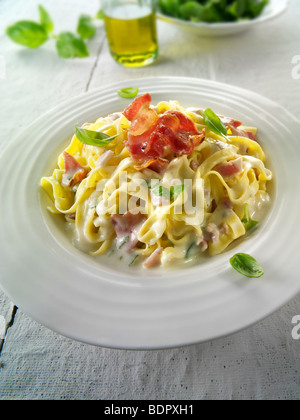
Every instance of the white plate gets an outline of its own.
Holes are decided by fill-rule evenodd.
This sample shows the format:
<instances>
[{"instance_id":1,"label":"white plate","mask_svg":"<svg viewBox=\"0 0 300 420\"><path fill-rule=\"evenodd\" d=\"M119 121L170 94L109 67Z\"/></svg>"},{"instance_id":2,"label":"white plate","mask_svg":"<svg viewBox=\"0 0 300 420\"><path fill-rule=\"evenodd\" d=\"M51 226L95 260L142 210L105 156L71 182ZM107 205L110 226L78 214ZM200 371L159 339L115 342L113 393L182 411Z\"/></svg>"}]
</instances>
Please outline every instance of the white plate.
<instances>
[{"instance_id":1,"label":"white plate","mask_svg":"<svg viewBox=\"0 0 300 420\"><path fill-rule=\"evenodd\" d=\"M37 321L61 334L84 342L108 347L132 349L151 349L184 345L208 340L235 332L260 320L280 307L300 291L300 285L298 272L300 240L299 216L300 200L299 188L300 122L277 104L256 94L236 87L200 79L156 77L121 82L100 90L95 90L62 104L35 122L6 148L0 158L0 238L0 283L3 290L15 304ZM197 266L175 271L158 270L142 272L133 267L114 267L108 257L102 262L74 248L60 227L46 211L39 186L40 176L51 173L57 157L72 134L74 124L95 120L100 116L123 109L131 100L118 98L117 89L129 86L139 86L141 94L150 91L154 104L162 100L177 100L184 106L212 107L217 113L231 116L258 127L260 138L272 164L275 180L273 203L269 215L254 234L231 250ZM228 263L233 252L247 252L259 260L266 274L259 279L249 279L236 273Z\"/></svg>"},{"instance_id":2,"label":"white plate","mask_svg":"<svg viewBox=\"0 0 300 420\"><path fill-rule=\"evenodd\" d=\"M221 36L238 34L255 26L260 23L264 23L282 14L287 8L288 4L288 0L270 0L269 4L265 8L261 15L255 19L244 21L232 22L216 23L196 22L188 21L163 14L164 13L157 12L157 17L160 19L180 26L181 28L202 36Z\"/></svg>"}]
</instances>

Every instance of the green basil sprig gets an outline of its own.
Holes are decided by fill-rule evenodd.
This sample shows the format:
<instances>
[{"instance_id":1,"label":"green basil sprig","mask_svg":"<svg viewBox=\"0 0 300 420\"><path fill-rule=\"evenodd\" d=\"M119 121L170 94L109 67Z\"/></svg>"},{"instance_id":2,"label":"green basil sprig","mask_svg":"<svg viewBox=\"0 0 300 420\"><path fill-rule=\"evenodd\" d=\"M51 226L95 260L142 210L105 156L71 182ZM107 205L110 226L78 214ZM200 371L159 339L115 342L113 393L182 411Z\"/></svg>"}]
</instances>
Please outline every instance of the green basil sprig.
<instances>
[{"instance_id":1,"label":"green basil sprig","mask_svg":"<svg viewBox=\"0 0 300 420\"><path fill-rule=\"evenodd\" d=\"M248 254L242 253L237 253L230 259L230 263L233 268L238 272L243 275L250 278L257 278L261 277L264 273L263 269L257 261L253 257Z\"/></svg>"},{"instance_id":2,"label":"green basil sprig","mask_svg":"<svg viewBox=\"0 0 300 420\"><path fill-rule=\"evenodd\" d=\"M249 213L249 210L247 202L244 207L244 215L241 221L245 226L246 231L248 231L256 226L259 222L252 219Z\"/></svg>"},{"instance_id":3,"label":"green basil sprig","mask_svg":"<svg viewBox=\"0 0 300 420\"><path fill-rule=\"evenodd\" d=\"M190 258L192 254L192 250L197 246L195 242L192 242L188 248L185 255L185 259L189 259Z\"/></svg>"},{"instance_id":4,"label":"green basil sprig","mask_svg":"<svg viewBox=\"0 0 300 420\"><path fill-rule=\"evenodd\" d=\"M119 90L117 92L120 97L125 98L133 98L138 95L139 88L135 87L129 87L127 88L123 88Z\"/></svg>"},{"instance_id":5,"label":"green basil sprig","mask_svg":"<svg viewBox=\"0 0 300 420\"><path fill-rule=\"evenodd\" d=\"M224 124L218 116L209 108L205 110L203 114L203 118L205 123L212 132L227 139L227 130Z\"/></svg>"},{"instance_id":6,"label":"green basil sprig","mask_svg":"<svg viewBox=\"0 0 300 420\"><path fill-rule=\"evenodd\" d=\"M39 13L40 23L48 34L50 34L52 33L54 29L54 25L53 21L51 17L45 8L41 5L38 6Z\"/></svg>"},{"instance_id":7,"label":"green basil sprig","mask_svg":"<svg viewBox=\"0 0 300 420\"><path fill-rule=\"evenodd\" d=\"M103 19L103 14L100 10L94 18L85 14L80 15L77 26L76 34L69 32L62 32L58 34L53 34L54 24L50 15L42 5L38 5L39 17L39 22L28 20L21 20L7 27L6 32L7 36L13 41L18 44L28 48L35 49L39 47L52 38L56 41L56 48L58 56L65 59L74 58L83 58L89 56L89 52L85 40L92 38L95 34L97 29L94 23L93 23L95 19Z\"/></svg>"},{"instance_id":8,"label":"green basil sprig","mask_svg":"<svg viewBox=\"0 0 300 420\"><path fill-rule=\"evenodd\" d=\"M49 39L46 31L42 25L32 21L27 20L23 20L11 25L6 28L6 33L12 41L26 47L34 49L39 47L43 44Z\"/></svg>"},{"instance_id":9,"label":"green basil sprig","mask_svg":"<svg viewBox=\"0 0 300 420\"><path fill-rule=\"evenodd\" d=\"M89 56L89 52L86 45L83 40L79 38L71 32L62 32L57 36L56 43L56 47L59 57L67 59L70 58L83 58Z\"/></svg>"},{"instance_id":10,"label":"green basil sprig","mask_svg":"<svg viewBox=\"0 0 300 420\"><path fill-rule=\"evenodd\" d=\"M113 139L114 140L118 135L118 134L111 136L101 132L89 130L82 128L80 128L76 125L74 129L75 134L79 141L85 144L90 145L101 147L102 147L109 145Z\"/></svg>"},{"instance_id":11,"label":"green basil sprig","mask_svg":"<svg viewBox=\"0 0 300 420\"><path fill-rule=\"evenodd\" d=\"M159 196L169 198L171 202L172 201L180 194L184 191L185 187L185 184L182 184L173 186L169 189L165 187L158 182L159 183L155 183L155 185L151 187L151 192L156 195Z\"/></svg>"},{"instance_id":12,"label":"green basil sprig","mask_svg":"<svg viewBox=\"0 0 300 420\"><path fill-rule=\"evenodd\" d=\"M77 32L83 40L84 39L88 39L93 38L95 34L97 29L94 23L93 22L93 18L90 16L85 14L81 14L83 15L80 15L77 27Z\"/></svg>"}]
</instances>

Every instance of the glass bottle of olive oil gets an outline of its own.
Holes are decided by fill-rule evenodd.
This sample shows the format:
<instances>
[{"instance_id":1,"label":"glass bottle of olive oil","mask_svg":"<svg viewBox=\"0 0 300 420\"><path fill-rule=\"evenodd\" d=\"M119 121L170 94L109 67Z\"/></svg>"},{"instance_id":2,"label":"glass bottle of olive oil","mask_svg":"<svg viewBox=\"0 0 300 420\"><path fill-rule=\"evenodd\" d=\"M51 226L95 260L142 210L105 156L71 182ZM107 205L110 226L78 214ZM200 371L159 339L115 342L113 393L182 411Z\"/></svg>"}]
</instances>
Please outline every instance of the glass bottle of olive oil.
<instances>
[{"instance_id":1,"label":"glass bottle of olive oil","mask_svg":"<svg viewBox=\"0 0 300 420\"><path fill-rule=\"evenodd\" d=\"M116 61L123 65L131 67L136 67L146 65L152 63L156 58L158 53L158 49L156 29L156 21L155 12L152 6L152 0L105 0L104 5L104 18L107 37L111 54Z\"/></svg>"}]
</instances>

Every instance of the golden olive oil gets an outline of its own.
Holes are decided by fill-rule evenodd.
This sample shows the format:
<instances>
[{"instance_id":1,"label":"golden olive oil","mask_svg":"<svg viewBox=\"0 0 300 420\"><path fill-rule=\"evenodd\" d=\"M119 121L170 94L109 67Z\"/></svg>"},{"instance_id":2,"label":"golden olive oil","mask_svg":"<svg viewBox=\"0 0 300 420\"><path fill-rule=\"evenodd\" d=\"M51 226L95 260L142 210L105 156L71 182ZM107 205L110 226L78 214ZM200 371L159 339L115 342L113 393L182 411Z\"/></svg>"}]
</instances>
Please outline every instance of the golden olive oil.
<instances>
[{"instance_id":1,"label":"golden olive oil","mask_svg":"<svg viewBox=\"0 0 300 420\"><path fill-rule=\"evenodd\" d=\"M157 58L158 51L155 14L148 6L140 6L132 4L126 4L114 8L104 16L107 37L111 54L117 62L126 66L135 67L149 64Z\"/></svg>"}]
</instances>

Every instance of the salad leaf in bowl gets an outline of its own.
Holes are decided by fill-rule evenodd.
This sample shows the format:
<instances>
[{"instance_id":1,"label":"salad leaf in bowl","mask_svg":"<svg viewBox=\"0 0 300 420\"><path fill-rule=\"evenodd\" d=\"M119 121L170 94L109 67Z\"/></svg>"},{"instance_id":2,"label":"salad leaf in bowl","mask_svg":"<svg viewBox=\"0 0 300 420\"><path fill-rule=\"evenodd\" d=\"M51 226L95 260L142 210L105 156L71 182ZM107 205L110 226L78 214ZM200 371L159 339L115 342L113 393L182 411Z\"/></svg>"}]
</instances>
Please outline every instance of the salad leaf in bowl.
<instances>
[{"instance_id":1,"label":"salad leaf in bowl","mask_svg":"<svg viewBox=\"0 0 300 420\"><path fill-rule=\"evenodd\" d=\"M198 35L207 36L220 36L233 35L242 32L255 26L260 23L265 23L282 14L288 8L288 0L158 0L158 9L157 14L158 18L170 23L175 24L183 29Z\"/></svg>"}]
</instances>

